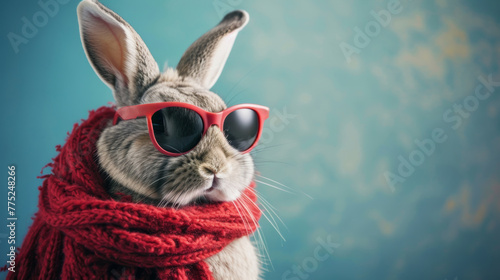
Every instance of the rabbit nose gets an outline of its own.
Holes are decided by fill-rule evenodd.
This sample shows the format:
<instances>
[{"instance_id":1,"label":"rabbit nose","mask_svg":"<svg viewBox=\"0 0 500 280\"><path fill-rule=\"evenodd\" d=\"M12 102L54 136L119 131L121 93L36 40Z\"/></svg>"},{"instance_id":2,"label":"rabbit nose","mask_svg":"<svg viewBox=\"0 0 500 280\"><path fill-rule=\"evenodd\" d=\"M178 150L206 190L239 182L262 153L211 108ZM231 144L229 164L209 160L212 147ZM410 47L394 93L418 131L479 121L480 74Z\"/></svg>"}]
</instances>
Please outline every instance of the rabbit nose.
<instances>
[{"instance_id":1,"label":"rabbit nose","mask_svg":"<svg viewBox=\"0 0 500 280\"><path fill-rule=\"evenodd\" d=\"M199 169L200 173L205 176L214 176L218 173L218 169L208 164L202 164Z\"/></svg>"}]
</instances>

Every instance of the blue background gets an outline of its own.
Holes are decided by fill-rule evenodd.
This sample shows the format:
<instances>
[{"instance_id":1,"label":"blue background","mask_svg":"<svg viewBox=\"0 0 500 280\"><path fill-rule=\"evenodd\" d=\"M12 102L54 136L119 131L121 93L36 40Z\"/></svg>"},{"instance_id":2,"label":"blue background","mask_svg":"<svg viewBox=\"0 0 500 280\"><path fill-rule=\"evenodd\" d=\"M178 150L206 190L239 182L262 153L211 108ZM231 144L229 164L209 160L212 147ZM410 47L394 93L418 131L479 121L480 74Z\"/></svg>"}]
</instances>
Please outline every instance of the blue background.
<instances>
[{"instance_id":1,"label":"blue background","mask_svg":"<svg viewBox=\"0 0 500 280\"><path fill-rule=\"evenodd\" d=\"M265 279L331 279L500 279L500 165L500 87L462 118L452 111L453 122L443 116L456 104L471 103L481 75L500 82L500 4L496 1L441 0L437 1L401 1L401 13L393 14L387 25L377 30L370 12L385 9L390 1L267 1L261 0L159 1L105 0L105 4L126 19L144 39L161 68L166 63L175 66L185 49L196 39L220 20L226 11L245 8L251 16L250 23L239 35L221 77L212 90L232 104L251 102L269 106L272 110L262 143L265 148L255 154L258 169L263 176L279 181L292 189L292 194L259 183L258 191L276 210L286 227L278 221L284 241L265 217L260 222L272 265L266 265ZM7 183L7 165L15 164L17 169L17 242L22 240L36 210L40 169L56 155L54 146L62 143L73 124L88 115L88 111L113 101L110 91L92 71L81 47L76 14L77 0L59 5L59 11L15 52L7 36L11 32L21 35L22 17L32 18L41 8L36 1L6 1L1 10L1 68L1 179ZM422 158L415 140L431 138L434 129L442 129L446 140ZM314 252L320 245L318 238L339 244L325 261L316 260ZM418 161L412 174L406 177L397 170L403 158L408 161L411 154ZM0 226L0 260L7 260L7 227ZM7 184L2 182L0 216L6 224ZM373 34L364 45L355 42L356 26ZM340 46L344 42L358 49L347 59ZM293 275L293 266L307 268L303 275ZM387 183L388 172L401 179L394 184ZM277 184L261 177L262 182Z\"/></svg>"}]
</instances>

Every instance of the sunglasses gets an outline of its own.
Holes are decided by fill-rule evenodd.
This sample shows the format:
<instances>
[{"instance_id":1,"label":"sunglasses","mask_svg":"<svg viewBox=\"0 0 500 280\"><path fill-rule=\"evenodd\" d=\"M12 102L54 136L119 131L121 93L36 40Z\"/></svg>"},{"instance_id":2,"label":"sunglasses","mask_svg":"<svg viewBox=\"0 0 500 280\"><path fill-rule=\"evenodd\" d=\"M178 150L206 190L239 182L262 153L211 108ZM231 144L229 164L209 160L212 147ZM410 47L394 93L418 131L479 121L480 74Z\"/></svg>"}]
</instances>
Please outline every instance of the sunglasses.
<instances>
[{"instance_id":1,"label":"sunglasses","mask_svg":"<svg viewBox=\"0 0 500 280\"><path fill-rule=\"evenodd\" d=\"M264 121L269 117L269 108L263 106L252 104L242 104L233 106L217 113L209 112L190 104L179 102L162 102L158 103L153 103L122 107L117 110L113 122L113 126L120 120L129 120L141 117L146 117L150 139L156 148L165 155L172 156L179 156L187 153L195 147L206 133L209 127L215 125L219 127L224 134L230 145L242 153L246 153L255 147L261 135Z\"/></svg>"}]
</instances>

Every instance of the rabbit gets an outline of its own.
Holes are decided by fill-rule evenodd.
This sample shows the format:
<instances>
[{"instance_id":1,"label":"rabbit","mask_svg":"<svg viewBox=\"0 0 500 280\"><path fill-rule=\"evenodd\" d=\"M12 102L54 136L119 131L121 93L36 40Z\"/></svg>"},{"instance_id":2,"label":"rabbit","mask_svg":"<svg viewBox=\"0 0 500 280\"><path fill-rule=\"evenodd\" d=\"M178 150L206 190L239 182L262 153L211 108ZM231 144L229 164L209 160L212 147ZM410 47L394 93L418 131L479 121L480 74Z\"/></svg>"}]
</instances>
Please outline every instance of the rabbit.
<instances>
[{"instance_id":1,"label":"rabbit","mask_svg":"<svg viewBox=\"0 0 500 280\"><path fill-rule=\"evenodd\" d=\"M239 10L227 14L219 24L196 40L186 51L175 69L169 68L162 73L142 39L126 21L96 0L82 0L77 9L81 40L87 57L94 70L103 82L111 88L117 107L159 102L174 101L189 103L211 112L219 112L227 108L223 100L210 90L220 75L238 33L248 23L249 17L247 12ZM217 191L205 196L208 202L229 201L237 199L254 178L254 164L250 155L240 153L228 143L223 133L215 126L210 127L197 146L187 154L175 157L166 156L158 151L150 141L144 119L134 119L107 126L102 132L97 143L98 164L107 177L106 189L112 196L121 193L129 195L134 202L164 206L168 205L179 207L196 203L200 198L200 192L217 177ZM261 271L257 250L249 237L243 237L232 242L222 251L206 260L215 279L260 279Z\"/></svg>"}]
</instances>

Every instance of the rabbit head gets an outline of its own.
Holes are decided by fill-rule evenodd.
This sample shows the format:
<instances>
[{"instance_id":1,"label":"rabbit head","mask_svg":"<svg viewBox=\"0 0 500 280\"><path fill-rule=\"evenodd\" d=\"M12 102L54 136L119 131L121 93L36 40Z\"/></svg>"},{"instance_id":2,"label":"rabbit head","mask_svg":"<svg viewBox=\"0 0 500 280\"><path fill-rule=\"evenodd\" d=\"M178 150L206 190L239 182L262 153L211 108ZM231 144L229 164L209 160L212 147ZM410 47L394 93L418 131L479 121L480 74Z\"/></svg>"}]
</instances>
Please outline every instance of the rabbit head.
<instances>
[{"instance_id":1,"label":"rabbit head","mask_svg":"<svg viewBox=\"0 0 500 280\"><path fill-rule=\"evenodd\" d=\"M87 57L98 76L111 88L118 107L149 103L173 101L192 104L210 112L219 112L227 108L222 98L209 90L217 80L228 57L237 34L248 23L249 17L245 11L234 11L226 15L219 24L196 40L183 55L176 69L168 69L162 73L145 44L133 28L118 15L97 1L85 0L78 5L78 16L82 43ZM119 191L132 195L134 199L140 201L181 206L193 203L201 199L212 201L229 201L237 199L251 182L254 172L253 160L249 154L243 154L231 146L220 129L214 126L210 127L197 146L188 153L177 157L170 157L163 154L155 148L148 135L147 122L144 118L119 122L104 129L98 141L97 150L100 167L110 178L109 183L111 192Z\"/></svg>"}]
</instances>

